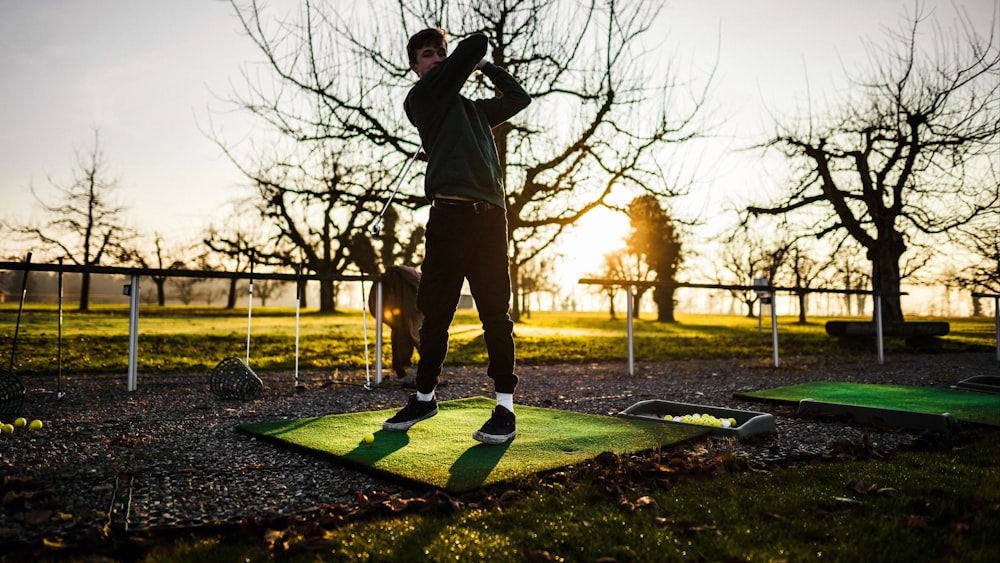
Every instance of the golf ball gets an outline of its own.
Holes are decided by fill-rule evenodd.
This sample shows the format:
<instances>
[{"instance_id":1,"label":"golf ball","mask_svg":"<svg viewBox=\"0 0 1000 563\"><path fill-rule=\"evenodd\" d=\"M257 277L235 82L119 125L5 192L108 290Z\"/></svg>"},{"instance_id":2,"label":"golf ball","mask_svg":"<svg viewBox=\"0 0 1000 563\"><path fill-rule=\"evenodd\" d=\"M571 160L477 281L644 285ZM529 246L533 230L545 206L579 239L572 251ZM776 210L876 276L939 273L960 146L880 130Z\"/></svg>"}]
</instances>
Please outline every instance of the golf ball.
<instances>
[{"instance_id":1,"label":"golf ball","mask_svg":"<svg viewBox=\"0 0 1000 563\"><path fill-rule=\"evenodd\" d=\"M369 433L364 437L364 441L366 445L370 445L374 442L375 438L373 434Z\"/></svg>"}]
</instances>

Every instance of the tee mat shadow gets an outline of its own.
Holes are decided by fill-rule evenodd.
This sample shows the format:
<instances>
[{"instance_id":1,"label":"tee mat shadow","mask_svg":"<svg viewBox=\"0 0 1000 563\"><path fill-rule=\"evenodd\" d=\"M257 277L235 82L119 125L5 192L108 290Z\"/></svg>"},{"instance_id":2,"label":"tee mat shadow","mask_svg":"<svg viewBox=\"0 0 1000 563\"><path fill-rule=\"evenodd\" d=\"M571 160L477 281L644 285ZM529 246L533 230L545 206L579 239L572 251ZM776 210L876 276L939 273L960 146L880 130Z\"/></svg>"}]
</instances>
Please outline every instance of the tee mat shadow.
<instances>
[{"instance_id":1,"label":"tee mat shadow","mask_svg":"<svg viewBox=\"0 0 1000 563\"><path fill-rule=\"evenodd\" d=\"M396 409L330 415L318 417L243 424L236 427L237 431L286 447L315 455L413 485L440 489L456 494L589 460L604 452L627 454L669 446L706 434L706 429L670 426L654 421L636 420L517 405L517 437L504 445L483 445L470 437L490 416L496 402L486 396L438 402L439 414L412 427L406 432L389 432L381 429L382 422L394 414ZM371 444L364 443L367 434L375 436Z\"/></svg>"},{"instance_id":2,"label":"tee mat shadow","mask_svg":"<svg viewBox=\"0 0 1000 563\"><path fill-rule=\"evenodd\" d=\"M893 426L919 428L925 425L933 429L947 428L954 421L993 426L1000 426L1000 395L942 388L821 381L751 392L735 393L736 398L791 403L799 403L799 412L804 415L815 414L841 415L856 418L859 422L884 423Z\"/></svg>"}]
</instances>

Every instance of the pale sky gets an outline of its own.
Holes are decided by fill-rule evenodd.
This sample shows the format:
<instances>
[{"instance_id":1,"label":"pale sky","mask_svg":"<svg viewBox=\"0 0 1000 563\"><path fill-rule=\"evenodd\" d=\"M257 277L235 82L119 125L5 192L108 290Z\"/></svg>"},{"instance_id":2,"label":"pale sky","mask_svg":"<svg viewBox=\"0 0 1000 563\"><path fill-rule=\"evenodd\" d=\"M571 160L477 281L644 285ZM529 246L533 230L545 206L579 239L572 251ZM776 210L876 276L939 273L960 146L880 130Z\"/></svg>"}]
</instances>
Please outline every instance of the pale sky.
<instances>
[{"instance_id":1,"label":"pale sky","mask_svg":"<svg viewBox=\"0 0 1000 563\"><path fill-rule=\"evenodd\" d=\"M0 117L0 220L22 223L39 215L30 186L43 195L52 194L48 178L66 185L76 167L76 152L86 153L93 145L93 130L99 128L104 155L120 184L119 196L129 208L129 222L147 234L157 231L176 239L196 236L235 194L243 178L203 131L214 112L227 108L217 97L228 97L241 82L240 64L259 57L241 32L228 2L209 0L0 0L0 79L3 85ZM719 51L719 68L713 95L725 122L726 147L755 139L764 108L783 111L805 97L807 80L812 93L842 79L843 67L864 64L863 39L882 41L884 28L897 29L905 10L914 11L912 0L670 0L663 16L670 55L705 69ZM737 159L716 164L700 190L701 207L712 208L751 188L757 180ZM926 0L924 4L950 26L956 5L963 7L983 30L995 19L1000 0ZM0 259L15 258L20 251L0 242ZM227 126L240 127L239 116L227 116ZM347 6L356 0L332 0Z\"/></svg>"}]
</instances>

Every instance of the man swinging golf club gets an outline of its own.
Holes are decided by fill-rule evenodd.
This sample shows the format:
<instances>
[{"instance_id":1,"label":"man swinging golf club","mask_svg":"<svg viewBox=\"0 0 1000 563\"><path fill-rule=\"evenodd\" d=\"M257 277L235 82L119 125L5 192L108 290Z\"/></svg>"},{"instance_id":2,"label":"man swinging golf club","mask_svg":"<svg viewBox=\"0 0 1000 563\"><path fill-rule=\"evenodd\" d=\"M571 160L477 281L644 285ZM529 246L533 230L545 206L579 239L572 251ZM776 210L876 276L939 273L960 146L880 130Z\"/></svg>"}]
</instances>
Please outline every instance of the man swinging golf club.
<instances>
[{"instance_id":1,"label":"man swinging golf club","mask_svg":"<svg viewBox=\"0 0 1000 563\"><path fill-rule=\"evenodd\" d=\"M463 281L467 279L482 323L489 359L488 376L493 380L497 403L490 419L472 437L486 444L503 444L516 436L513 394L519 378L514 372L515 358L512 322L508 313L511 294L507 245L507 227L503 176L491 129L511 118L530 103L530 97L508 72L486 61L487 38L479 33L462 40L449 56L445 33L439 29L424 29L410 38L407 46L410 68L420 77L405 99L404 108L409 119L417 128L429 159L425 176L425 193L432 205L425 233L425 252L416 304L424 318L420 331L420 354L416 377L417 392L409 397L407 405L382 425L386 431L405 431L416 423L438 414L435 391L448 348L449 329L460 298ZM459 94L463 84L478 68L500 92L496 97L471 101Z\"/></svg>"}]
</instances>

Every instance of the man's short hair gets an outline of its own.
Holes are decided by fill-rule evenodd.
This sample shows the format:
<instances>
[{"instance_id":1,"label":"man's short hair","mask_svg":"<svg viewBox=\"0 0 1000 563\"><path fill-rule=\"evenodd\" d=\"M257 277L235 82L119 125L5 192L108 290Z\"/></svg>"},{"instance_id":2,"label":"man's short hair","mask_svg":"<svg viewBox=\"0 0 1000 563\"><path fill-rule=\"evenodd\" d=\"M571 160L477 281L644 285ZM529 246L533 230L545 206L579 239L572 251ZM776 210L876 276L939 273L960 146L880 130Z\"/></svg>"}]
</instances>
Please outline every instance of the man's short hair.
<instances>
[{"instance_id":1,"label":"man's short hair","mask_svg":"<svg viewBox=\"0 0 1000 563\"><path fill-rule=\"evenodd\" d=\"M410 62L416 62L416 52L425 47L430 46L447 45L447 35L442 29L436 28L428 28L415 33L409 40L407 46L407 52Z\"/></svg>"}]
</instances>

